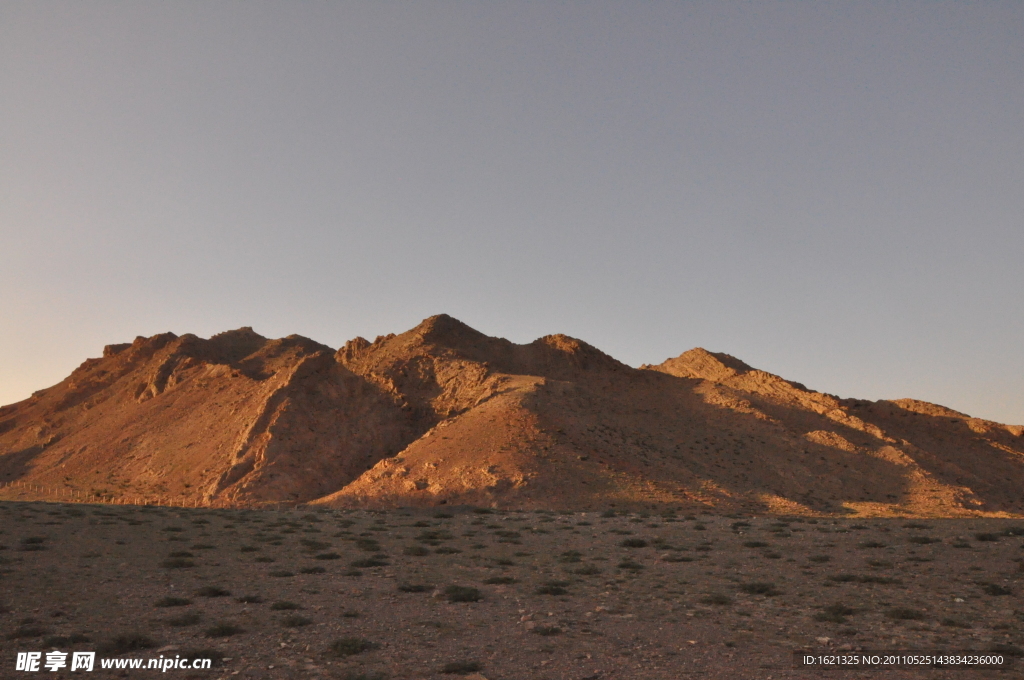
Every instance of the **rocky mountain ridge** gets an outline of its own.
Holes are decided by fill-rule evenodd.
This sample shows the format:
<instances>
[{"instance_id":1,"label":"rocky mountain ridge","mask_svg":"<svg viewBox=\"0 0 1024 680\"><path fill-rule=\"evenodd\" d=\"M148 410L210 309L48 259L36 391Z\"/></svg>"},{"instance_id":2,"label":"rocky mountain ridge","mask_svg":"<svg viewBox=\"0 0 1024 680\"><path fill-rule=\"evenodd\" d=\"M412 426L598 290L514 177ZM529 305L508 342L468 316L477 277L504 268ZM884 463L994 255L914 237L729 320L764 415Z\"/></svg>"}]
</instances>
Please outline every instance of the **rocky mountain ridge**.
<instances>
[{"instance_id":1,"label":"rocky mountain ridge","mask_svg":"<svg viewBox=\"0 0 1024 680\"><path fill-rule=\"evenodd\" d=\"M103 358L87 360L63 382L0 410L0 483L26 482L109 500L167 498L200 505L299 502L362 507L469 503L500 507L555 508L661 506L743 512L945 516L1024 513L1024 427L997 424L913 399L874 402L833 397L752 367L733 357L696 348L655 366L629 367L582 341L556 334L522 345L485 335L446 315L438 315L401 334L353 340L337 351L298 335L272 341L246 327L207 338L167 333L104 348Z\"/></svg>"}]
</instances>

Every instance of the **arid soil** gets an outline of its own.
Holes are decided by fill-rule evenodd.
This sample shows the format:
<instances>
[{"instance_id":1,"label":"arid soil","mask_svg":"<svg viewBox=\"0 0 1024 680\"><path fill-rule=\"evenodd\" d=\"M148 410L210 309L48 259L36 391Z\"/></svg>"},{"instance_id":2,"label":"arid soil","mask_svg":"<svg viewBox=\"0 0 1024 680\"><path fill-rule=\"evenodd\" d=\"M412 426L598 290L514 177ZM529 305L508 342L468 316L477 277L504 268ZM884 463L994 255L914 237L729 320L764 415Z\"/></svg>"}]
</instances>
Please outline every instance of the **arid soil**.
<instances>
[{"instance_id":1,"label":"arid soil","mask_svg":"<svg viewBox=\"0 0 1024 680\"><path fill-rule=\"evenodd\" d=\"M13 668L18 651L99 651L101 656L138 659L201 653L220 659L213 671L167 671L172 678L322 678L391 680L460 677L515 680L727 678L1020 678L1024 640L1024 522L1002 519L870 519L659 513L510 511L463 507L377 511L318 508L258 510L0 502L0 678L77 677L78 673L18 673ZM948 669L828 670L793 668L792 652L801 648L819 653L870 650L994 651L1017 660L1012 670ZM90 677L126 677L129 672L95 670ZM159 672L142 670L130 677L153 677Z\"/></svg>"},{"instance_id":2,"label":"arid soil","mask_svg":"<svg viewBox=\"0 0 1024 680\"><path fill-rule=\"evenodd\" d=\"M14 500L88 499L122 502L248 507L264 504L311 502L336 508L471 505L508 509L594 510L613 506L656 512L668 507L724 513L859 516L1024 517L1024 427L998 424L913 399L874 402L826 395L751 367L733 357L696 348L656 366L628 367L580 340L554 334L523 345L487 336L442 314L402 334L352 340L338 351L297 335L271 341L246 328L204 339L168 333L105 348L103 358L89 359L63 382L0 410L0 498Z\"/></svg>"}]
</instances>

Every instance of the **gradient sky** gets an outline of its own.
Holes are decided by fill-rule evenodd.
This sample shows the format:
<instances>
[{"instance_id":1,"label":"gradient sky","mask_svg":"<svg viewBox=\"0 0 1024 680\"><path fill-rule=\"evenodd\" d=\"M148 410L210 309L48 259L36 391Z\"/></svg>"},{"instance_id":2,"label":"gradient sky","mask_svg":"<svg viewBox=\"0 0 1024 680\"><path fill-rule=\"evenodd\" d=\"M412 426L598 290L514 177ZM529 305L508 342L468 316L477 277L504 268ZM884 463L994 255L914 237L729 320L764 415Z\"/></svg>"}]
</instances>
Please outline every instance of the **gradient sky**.
<instances>
[{"instance_id":1,"label":"gradient sky","mask_svg":"<svg viewBox=\"0 0 1024 680\"><path fill-rule=\"evenodd\" d=\"M247 325L272 338L297 332L337 348L349 338L405 331L429 315L446 312L484 332L522 343L556 331L579 337L631 365L660 362L695 346L721 351L820 391L872 399L914 397L1001 422L1024 423L1024 3L1018 2L330 2L0 2L0 403L12 403L60 380L105 345L166 331L204 335Z\"/></svg>"}]
</instances>

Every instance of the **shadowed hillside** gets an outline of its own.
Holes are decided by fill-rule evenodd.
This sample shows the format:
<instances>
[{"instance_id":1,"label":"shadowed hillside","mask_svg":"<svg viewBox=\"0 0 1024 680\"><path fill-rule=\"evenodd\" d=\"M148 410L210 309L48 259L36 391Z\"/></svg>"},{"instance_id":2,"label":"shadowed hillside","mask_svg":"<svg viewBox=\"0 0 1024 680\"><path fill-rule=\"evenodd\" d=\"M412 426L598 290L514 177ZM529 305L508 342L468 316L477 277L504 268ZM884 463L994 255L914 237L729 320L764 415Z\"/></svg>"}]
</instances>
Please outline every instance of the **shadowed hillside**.
<instances>
[{"instance_id":1,"label":"shadowed hillside","mask_svg":"<svg viewBox=\"0 0 1024 680\"><path fill-rule=\"evenodd\" d=\"M581 341L557 334L522 345L487 336L441 314L402 334L351 340L338 352L298 335L271 341L246 328L205 339L165 334L107 347L102 358L88 360L60 384L0 410L0 482L22 481L107 498L173 498L193 503L315 502L339 506L435 505L444 503L553 508L658 505L746 512L951 515L1024 512L1024 428L975 419L938 406L909 399L874 402L836 398L754 369L731 356L694 349L658 365L632 369Z\"/></svg>"}]
</instances>

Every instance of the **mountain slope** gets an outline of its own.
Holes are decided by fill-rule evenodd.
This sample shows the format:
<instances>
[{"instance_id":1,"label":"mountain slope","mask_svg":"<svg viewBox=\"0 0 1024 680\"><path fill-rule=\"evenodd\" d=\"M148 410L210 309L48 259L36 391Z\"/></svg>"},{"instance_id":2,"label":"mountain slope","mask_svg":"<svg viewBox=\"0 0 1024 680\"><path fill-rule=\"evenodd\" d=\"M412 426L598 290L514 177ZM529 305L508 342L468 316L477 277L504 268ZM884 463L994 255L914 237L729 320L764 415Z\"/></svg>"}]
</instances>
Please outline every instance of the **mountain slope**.
<instances>
[{"instance_id":1,"label":"mountain slope","mask_svg":"<svg viewBox=\"0 0 1024 680\"><path fill-rule=\"evenodd\" d=\"M658 365L632 369L579 340L555 334L521 346L485 335L444 314L401 334L352 340L337 352L298 335L271 341L245 328L204 339L166 334L104 349L104 358L88 360L63 382L0 411L0 482L21 481L108 498L171 498L197 503L313 502L349 506L433 505L441 503L531 507L671 506L752 512L947 515L1024 512L1024 428L991 423L917 400L867 402L814 392L725 355L694 349Z\"/></svg>"}]
</instances>

